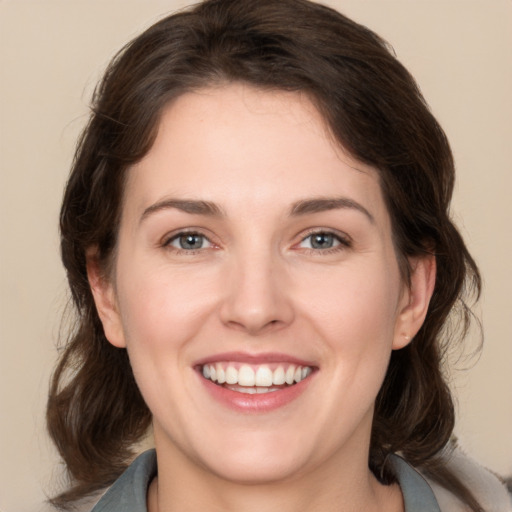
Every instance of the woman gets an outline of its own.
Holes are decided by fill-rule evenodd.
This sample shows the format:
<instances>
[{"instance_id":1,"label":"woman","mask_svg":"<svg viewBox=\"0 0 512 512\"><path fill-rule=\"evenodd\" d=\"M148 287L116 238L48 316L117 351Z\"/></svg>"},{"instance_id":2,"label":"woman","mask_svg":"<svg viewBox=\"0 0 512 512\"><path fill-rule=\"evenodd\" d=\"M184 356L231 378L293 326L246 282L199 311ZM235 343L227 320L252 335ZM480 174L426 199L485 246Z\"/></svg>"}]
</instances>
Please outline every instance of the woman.
<instances>
[{"instance_id":1,"label":"woman","mask_svg":"<svg viewBox=\"0 0 512 512\"><path fill-rule=\"evenodd\" d=\"M158 22L126 47L112 62L95 96L93 114L79 145L61 211L62 255L80 320L55 373L48 408L48 426L73 479L72 488L54 501L61 506L113 483L126 468L134 448L152 425L156 450L140 456L99 502L94 511L121 510L271 510L439 510L439 505L427 482L409 464L446 488L472 510L482 510L480 502L445 461L454 421L453 404L441 371L442 354L450 340L445 325L454 308L464 333L470 317L462 291L480 292L479 271L447 214L455 177L448 143L412 79L375 34L327 8L301 0L211 0Z\"/></svg>"}]
</instances>

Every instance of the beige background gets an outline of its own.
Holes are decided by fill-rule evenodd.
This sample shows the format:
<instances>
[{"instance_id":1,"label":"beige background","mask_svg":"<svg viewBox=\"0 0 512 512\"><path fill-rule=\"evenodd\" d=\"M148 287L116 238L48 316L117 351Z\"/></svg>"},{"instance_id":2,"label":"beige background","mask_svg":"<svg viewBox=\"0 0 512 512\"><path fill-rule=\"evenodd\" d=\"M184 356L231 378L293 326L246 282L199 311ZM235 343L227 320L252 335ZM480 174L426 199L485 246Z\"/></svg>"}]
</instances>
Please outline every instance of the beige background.
<instances>
[{"instance_id":1,"label":"beige background","mask_svg":"<svg viewBox=\"0 0 512 512\"><path fill-rule=\"evenodd\" d=\"M164 13L189 3L184 1L72 0L0 0L0 339L0 511L23 512L44 510L44 493L56 487L60 468L44 430L44 406L50 372L56 356L55 346L67 287L58 257L57 216L63 185L67 174L76 136L86 119L87 105L93 86L115 50ZM454 371L454 388L457 392L459 421L457 432L468 451L490 468L502 473L512 473L512 331L510 289L512 285L510 257L512 250L511 162L512 86L512 0L334 0L327 2L374 29L392 43L400 59L410 68L451 140L458 165L459 178L453 211L485 276L485 290L481 308L487 337L484 352L474 369ZM474 364L466 359L457 363L461 370Z\"/></svg>"}]
</instances>

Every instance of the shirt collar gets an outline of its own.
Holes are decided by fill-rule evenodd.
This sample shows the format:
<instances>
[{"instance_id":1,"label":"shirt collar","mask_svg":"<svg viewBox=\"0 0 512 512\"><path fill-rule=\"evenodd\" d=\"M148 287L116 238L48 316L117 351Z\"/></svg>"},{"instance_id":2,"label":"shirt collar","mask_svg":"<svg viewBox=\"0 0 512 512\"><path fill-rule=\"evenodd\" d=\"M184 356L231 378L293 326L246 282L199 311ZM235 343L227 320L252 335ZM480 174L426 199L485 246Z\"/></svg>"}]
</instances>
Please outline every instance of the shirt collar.
<instances>
[{"instance_id":1,"label":"shirt collar","mask_svg":"<svg viewBox=\"0 0 512 512\"><path fill-rule=\"evenodd\" d=\"M156 456L155 449L144 452L139 456L103 496L91 512L147 512L146 497L148 488L157 471ZM405 512L441 512L438 503L430 486L420 474L402 458L396 455L392 455L389 460L393 471L396 476L404 498Z\"/></svg>"}]
</instances>

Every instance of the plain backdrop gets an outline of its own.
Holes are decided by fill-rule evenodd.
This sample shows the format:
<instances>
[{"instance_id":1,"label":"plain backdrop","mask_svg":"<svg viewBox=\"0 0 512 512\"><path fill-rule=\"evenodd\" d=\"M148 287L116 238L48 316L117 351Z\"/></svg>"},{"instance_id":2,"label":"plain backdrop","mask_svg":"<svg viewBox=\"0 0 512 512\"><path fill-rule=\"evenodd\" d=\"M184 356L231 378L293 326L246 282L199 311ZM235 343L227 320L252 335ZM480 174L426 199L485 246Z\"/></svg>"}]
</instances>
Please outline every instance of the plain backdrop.
<instances>
[{"instance_id":1,"label":"plain backdrop","mask_svg":"<svg viewBox=\"0 0 512 512\"><path fill-rule=\"evenodd\" d=\"M182 1L130 0L0 0L0 435L0 511L5 512L29 512L46 510L45 494L57 489L61 467L45 432L44 411L49 376L56 359L61 316L67 299L65 277L59 261L57 223L59 205L77 136L86 120L90 95L108 60L122 45L162 15L190 3ZM378 32L392 44L400 60L410 69L451 141L457 163L458 181L452 212L481 268L486 283L480 309L485 328L485 346L480 359L458 359L451 374L458 405L457 434L466 450L488 467L502 474L512 474L512 382L511 259L512 65L512 0L334 0L326 2ZM475 339L468 341L469 353L477 345Z\"/></svg>"}]
</instances>

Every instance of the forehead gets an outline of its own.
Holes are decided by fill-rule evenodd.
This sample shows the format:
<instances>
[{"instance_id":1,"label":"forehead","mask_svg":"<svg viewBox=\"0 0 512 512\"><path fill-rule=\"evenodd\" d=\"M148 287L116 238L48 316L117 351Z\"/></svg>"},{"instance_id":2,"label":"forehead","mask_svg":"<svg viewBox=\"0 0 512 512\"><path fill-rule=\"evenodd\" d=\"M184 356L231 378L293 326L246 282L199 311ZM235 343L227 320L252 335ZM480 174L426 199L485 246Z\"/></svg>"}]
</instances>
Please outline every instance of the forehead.
<instances>
[{"instance_id":1,"label":"forehead","mask_svg":"<svg viewBox=\"0 0 512 512\"><path fill-rule=\"evenodd\" d=\"M277 205L301 200L306 196L348 195L372 205L374 209L383 206L377 170L354 159L334 139L321 115L305 94L279 91L264 91L245 85L233 84L183 94L166 107L162 114L155 142L146 156L129 171L125 199L130 202L135 201L139 210L164 195L179 196L232 203L243 202L249 195L251 200L246 206L268 208L268 204Z\"/></svg>"}]
</instances>

